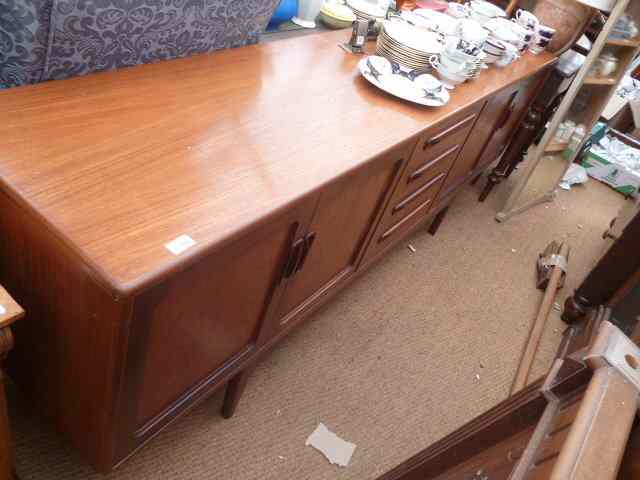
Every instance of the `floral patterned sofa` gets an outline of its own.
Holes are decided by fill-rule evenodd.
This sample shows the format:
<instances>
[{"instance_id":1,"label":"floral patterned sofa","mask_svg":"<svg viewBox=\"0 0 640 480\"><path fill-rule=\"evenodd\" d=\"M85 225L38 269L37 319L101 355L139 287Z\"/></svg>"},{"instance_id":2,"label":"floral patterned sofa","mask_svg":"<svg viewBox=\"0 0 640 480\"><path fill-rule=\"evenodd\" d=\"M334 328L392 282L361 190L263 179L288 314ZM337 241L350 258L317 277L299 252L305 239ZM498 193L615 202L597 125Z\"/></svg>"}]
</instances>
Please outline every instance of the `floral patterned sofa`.
<instances>
[{"instance_id":1,"label":"floral patterned sofa","mask_svg":"<svg viewBox=\"0 0 640 480\"><path fill-rule=\"evenodd\" d=\"M54 79L60 79L92 72L118 68L255 43L266 26L279 1L275 0L0 0L0 88L4 88Z\"/></svg>"}]
</instances>

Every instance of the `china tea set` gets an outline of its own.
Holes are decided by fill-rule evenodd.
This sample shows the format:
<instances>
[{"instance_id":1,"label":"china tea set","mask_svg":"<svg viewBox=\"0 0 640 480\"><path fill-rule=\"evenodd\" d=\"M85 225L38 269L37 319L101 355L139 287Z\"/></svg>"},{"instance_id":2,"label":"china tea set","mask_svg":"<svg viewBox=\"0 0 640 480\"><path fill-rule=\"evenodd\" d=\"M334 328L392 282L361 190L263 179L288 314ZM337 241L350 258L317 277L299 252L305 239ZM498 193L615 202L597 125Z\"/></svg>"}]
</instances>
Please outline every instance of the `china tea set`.
<instances>
[{"instance_id":1,"label":"china tea set","mask_svg":"<svg viewBox=\"0 0 640 480\"><path fill-rule=\"evenodd\" d=\"M499 67L506 67L518 59L527 49L536 54L542 53L551 40L556 31L541 24L534 14L525 10L518 10L513 19L508 19L504 10L485 0L471 0L466 4L450 2L445 12L423 9L402 12L383 21L377 41L376 57L369 57L360 62L360 71L365 78L375 85L397 96L426 105L437 106L446 104L449 96L442 93L479 76L482 70L493 64ZM429 73L432 69L438 74L439 81Z\"/></svg>"}]
</instances>

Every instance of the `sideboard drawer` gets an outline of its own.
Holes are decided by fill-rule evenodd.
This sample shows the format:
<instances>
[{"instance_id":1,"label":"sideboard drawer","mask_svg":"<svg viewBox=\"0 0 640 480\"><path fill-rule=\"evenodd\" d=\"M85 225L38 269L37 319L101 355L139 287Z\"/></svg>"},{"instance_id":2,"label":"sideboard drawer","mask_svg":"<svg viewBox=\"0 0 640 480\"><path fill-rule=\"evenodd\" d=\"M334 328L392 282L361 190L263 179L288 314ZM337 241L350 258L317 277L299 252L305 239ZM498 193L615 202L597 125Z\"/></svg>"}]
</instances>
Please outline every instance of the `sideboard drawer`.
<instances>
[{"instance_id":1,"label":"sideboard drawer","mask_svg":"<svg viewBox=\"0 0 640 480\"><path fill-rule=\"evenodd\" d=\"M377 246L384 246L395 241L391 239L400 239L404 233L408 231L414 226L424 219L433 201L432 197L427 196L427 198L421 198L416 207L405 216L396 222L379 229L373 240L376 245L373 246L374 251Z\"/></svg>"},{"instance_id":2,"label":"sideboard drawer","mask_svg":"<svg viewBox=\"0 0 640 480\"><path fill-rule=\"evenodd\" d=\"M406 168L403 173L392 199L393 205L409 194L420 189L434 178L449 170L462 150L465 142L468 137L482 107L481 103L469 108L447 120L444 125L429 129L421 135Z\"/></svg>"},{"instance_id":3,"label":"sideboard drawer","mask_svg":"<svg viewBox=\"0 0 640 480\"><path fill-rule=\"evenodd\" d=\"M384 232L399 222L406 217L409 216L427 200L433 203L443 183L446 176L446 171L440 173L413 192L408 194L396 202L390 204L381 222L381 226L380 230Z\"/></svg>"}]
</instances>

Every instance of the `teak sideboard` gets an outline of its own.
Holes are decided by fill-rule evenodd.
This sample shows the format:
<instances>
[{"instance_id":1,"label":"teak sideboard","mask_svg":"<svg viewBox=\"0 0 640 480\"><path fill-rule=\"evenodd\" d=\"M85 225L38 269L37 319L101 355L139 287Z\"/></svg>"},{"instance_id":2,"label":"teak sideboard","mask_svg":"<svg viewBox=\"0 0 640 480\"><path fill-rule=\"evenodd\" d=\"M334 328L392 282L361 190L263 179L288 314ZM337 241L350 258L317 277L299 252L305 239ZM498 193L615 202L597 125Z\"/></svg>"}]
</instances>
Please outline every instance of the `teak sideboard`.
<instances>
[{"instance_id":1,"label":"teak sideboard","mask_svg":"<svg viewBox=\"0 0 640 480\"><path fill-rule=\"evenodd\" d=\"M26 309L28 318L16 327L17 345L8 365L10 374L90 464L104 473L117 466L177 417L218 388L227 385L224 415L232 415L252 363L325 301L410 232L428 222L437 223L460 187L498 158L555 59L552 55L526 56L508 69L488 69L478 81L456 88L448 106L434 110L401 101L378 90L357 74L359 57L337 47L349 34L338 31L0 92L0 229L0 280ZM175 256L165 245L185 234L196 243Z\"/></svg>"}]
</instances>

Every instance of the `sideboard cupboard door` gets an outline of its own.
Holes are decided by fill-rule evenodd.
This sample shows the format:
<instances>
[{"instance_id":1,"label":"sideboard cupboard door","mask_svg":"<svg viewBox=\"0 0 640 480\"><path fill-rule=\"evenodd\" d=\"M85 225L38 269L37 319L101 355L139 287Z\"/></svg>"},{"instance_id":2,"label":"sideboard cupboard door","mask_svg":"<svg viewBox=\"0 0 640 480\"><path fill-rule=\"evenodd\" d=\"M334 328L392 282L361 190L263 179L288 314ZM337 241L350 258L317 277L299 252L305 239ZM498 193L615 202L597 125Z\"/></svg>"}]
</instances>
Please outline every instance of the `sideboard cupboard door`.
<instances>
[{"instance_id":1,"label":"sideboard cupboard door","mask_svg":"<svg viewBox=\"0 0 640 480\"><path fill-rule=\"evenodd\" d=\"M178 414L228 380L256 351L264 329L269 329L270 306L287 286L283 273L290 257L291 247L307 230L318 200L316 193L218 250L214 251L187 268L176 273L165 281L141 293L134 299L127 359L126 383L123 398L124 413L120 421L125 449L115 453L121 458Z\"/></svg>"},{"instance_id":2,"label":"sideboard cupboard door","mask_svg":"<svg viewBox=\"0 0 640 480\"><path fill-rule=\"evenodd\" d=\"M355 269L360 255L365 245L368 235L372 230L385 201L415 145L415 139L399 145L355 171L337 180L323 189L309 232L313 242L303 267L292 279L284 293L278 316L283 327L289 324L298 315L313 305L326 293L346 280Z\"/></svg>"},{"instance_id":3,"label":"sideboard cupboard door","mask_svg":"<svg viewBox=\"0 0 640 480\"><path fill-rule=\"evenodd\" d=\"M492 116L493 122L491 122L493 134L481 155L474 169L474 173L478 173L499 158L507 147L510 140L537 91L542 75L546 75L546 71L544 71L503 90L489 101L488 109Z\"/></svg>"}]
</instances>

